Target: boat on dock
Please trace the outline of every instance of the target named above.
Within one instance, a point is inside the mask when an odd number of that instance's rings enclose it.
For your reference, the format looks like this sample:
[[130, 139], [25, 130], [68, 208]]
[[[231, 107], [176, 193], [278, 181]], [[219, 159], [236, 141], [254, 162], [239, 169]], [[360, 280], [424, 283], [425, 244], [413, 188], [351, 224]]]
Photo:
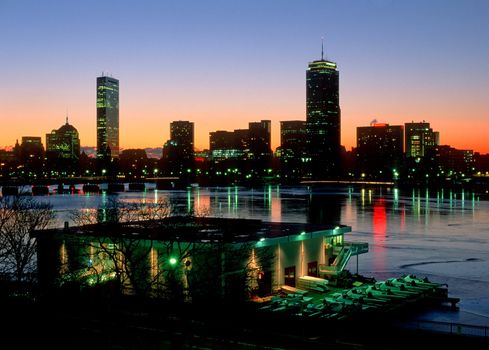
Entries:
[[[411, 275], [397, 278], [390, 278], [384, 281], [372, 281], [365, 283], [358, 283], [348, 288], [341, 288], [333, 286], [329, 286], [326, 280], [327, 289], [319, 290], [315, 285], [321, 285], [319, 278], [300, 278], [298, 283], [303, 289], [292, 288], [287, 286], [283, 286], [281, 295], [272, 297], [272, 307], [264, 306], [261, 310], [270, 310], [298, 316], [312, 318], [333, 319], [338, 320], [356, 316], [366, 312], [375, 312], [384, 313], [415, 305], [451, 303], [452, 307], [456, 306], [459, 298], [448, 298], [447, 284], [433, 283], [425, 279], [418, 279]], [[304, 283], [304, 280], [314, 281], [313, 285]], [[297, 311], [299, 305], [301, 312]]]

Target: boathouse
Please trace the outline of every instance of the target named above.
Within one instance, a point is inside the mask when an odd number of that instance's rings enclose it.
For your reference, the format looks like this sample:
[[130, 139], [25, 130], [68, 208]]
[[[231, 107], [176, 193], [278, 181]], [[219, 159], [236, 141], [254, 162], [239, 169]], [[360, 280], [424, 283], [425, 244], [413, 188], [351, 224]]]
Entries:
[[352, 230], [349, 226], [335, 226], [308, 224], [263, 222], [259, 220], [200, 217], [170, 217], [160, 220], [114, 223], [101, 223], [72, 227], [66, 224], [64, 228], [35, 232], [38, 243], [38, 267], [41, 286], [46, 289], [59, 288], [68, 285], [78, 284], [80, 288], [105, 285], [123, 293], [167, 297], [179, 296], [184, 301], [206, 300], [210, 298], [222, 298], [241, 299], [257, 295], [267, 295], [284, 287], [295, 288], [301, 277], [307, 276], [332, 280], [345, 269], [350, 258], [369, 251], [367, 243], [346, 242], [344, 235]]

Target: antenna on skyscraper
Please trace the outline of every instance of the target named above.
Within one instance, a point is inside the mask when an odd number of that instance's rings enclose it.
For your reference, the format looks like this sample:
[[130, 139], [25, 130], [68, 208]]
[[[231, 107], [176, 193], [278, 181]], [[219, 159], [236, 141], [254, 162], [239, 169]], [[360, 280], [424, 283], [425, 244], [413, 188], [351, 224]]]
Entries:
[[321, 60], [324, 60], [324, 37], [321, 37], [322, 44], [321, 47]]

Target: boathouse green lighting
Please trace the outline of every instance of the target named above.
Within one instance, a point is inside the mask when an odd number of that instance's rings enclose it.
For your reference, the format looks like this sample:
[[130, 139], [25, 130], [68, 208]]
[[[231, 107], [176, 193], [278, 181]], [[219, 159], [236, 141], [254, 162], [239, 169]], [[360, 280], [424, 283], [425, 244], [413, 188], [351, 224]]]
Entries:
[[177, 259], [173, 257], [172, 256], [169, 260], [170, 265], [174, 266], [175, 265], [177, 264]]

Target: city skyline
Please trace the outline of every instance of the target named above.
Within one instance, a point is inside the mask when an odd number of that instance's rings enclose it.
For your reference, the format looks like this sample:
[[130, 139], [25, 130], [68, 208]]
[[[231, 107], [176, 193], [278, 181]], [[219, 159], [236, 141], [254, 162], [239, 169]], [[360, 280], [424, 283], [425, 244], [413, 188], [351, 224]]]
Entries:
[[[209, 148], [209, 132], [244, 128], [250, 120], [272, 120], [272, 149], [279, 145], [279, 121], [306, 120], [305, 91], [305, 71], [309, 62], [320, 58], [321, 37], [325, 35], [325, 58], [336, 62], [340, 71], [340, 104], [342, 112], [341, 140], [348, 150], [355, 145], [355, 127], [369, 124], [372, 119], [395, 125], [426, 120], [440, 132], [442, 144], [489, 154], [489, 144], [486, 140], [488, 72], [483, 63], [489, 59], [487, 44], [489, 26], [484, 19], [489, 9], [489, 5], [481, 1], [443, 1], [401, 3], [379, 0], [344, 4], [336, 0], [323, 4], [312, 0], [307, 5], [288, 2], [281, 9], [265, 3], [228, 4], [218, 1], [192, 5], [193, 11], [187, 12], [191, 2], [161, 3], [146, 1], [140, 4], [106, 2], [99, 5], [99, 12], [114, 10], [116, 16], [98, 24], [93, 17], [95, 2], [73, 5], [52, 1], [41, 4], [27, 1], [7, 2], [0, 5], [0, 29], [6, 33], [0, 63], [0, 75], [5, 83], [0, 86], [0, 116], [3, 132], [0, 136], [0, 147], [11, 146], [24, 135], [43, 135], [59, 125], [68, 111], [71, 123], [79, 130], [82, 146], [96, 146], [93, 80], [102, 70], [118, 78], [124, 86], [120, 98], [120, 147], [125, 148], [162, 147], [169, 134], [169, 123], [177, 119], [195, 122], [195, 145], [197, 149]], [[98, 37], [103, 24], [107, 25], [110, 42]], [[310, 13], [311, 5], [318, 11]]]

